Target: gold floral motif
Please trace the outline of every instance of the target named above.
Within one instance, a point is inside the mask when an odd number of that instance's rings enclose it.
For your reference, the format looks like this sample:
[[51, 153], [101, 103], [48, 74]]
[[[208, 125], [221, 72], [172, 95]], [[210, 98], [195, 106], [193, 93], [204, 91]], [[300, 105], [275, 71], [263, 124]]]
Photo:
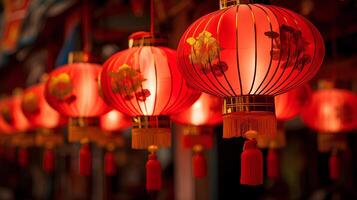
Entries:
[[24, 110], [30, 113], [38, 113], [39, 111], [39, 103], [37, 95], [33, 92], [26, 92], [23, 98], [22, 106]]
[[150, 91], [147, 89], [143, 89], [142, 87], [142, 83], [148, 79], [144, 78], [139, 70], [132, 69], [129, 65], [125, 64], [123, 64], [123, 65], [119, 67], [118, 72], [110, 72], [111, 82], [111, 86], [113, 93], [117, 93], [121, 94], [124, 98], [126, 100], [130, 100], [135, 97], [140, 101], [145, 101], [147, 97], [151, 95]]
[[51, 78], [49, 84], [49, 93], [53, 96], [59, 100], [63, 101], [67, 101], [68, 100], [73, 99], [74, 96], [72, 94], [71, 96], [73, 88], [70, 76], [66, 73], [62, 73], [58, 75]]
[[213, 37], [211, 33], [207, 31], [203, 31], [196, 37], [189, 37], [186, 41], [191, 47], [191, 51], [189, 57], [192, 63], [200, 66], [202, 72], [207, 73], [213, 72], [216, 75], [223, 75], [222, 71], [223, 72], [227, 70], [228, 66], [223, 62], [219, 61], [219, 56], [221, 48], [217, 40]]

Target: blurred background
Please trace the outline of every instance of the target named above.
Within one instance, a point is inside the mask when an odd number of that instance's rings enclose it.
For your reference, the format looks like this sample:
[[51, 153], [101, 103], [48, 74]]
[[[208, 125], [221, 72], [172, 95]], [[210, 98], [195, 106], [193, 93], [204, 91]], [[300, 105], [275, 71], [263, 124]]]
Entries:
[[[239, 182], [240, 176], [240, 155], [242, 151], [243, 139], [222, 140], [221, 125], [214, 129], [214, 147], [207, 152], [209, 174], [207, 178], [198, 180], [191, 179], [191, 151], [180, 147], [182, 127], [175, 123], [173, 127], [173, 149], [160, 150], [158, 156], [162, 162], [163, 172], [163, 190], [154, 198], [187, 200], [196, 199], [357, 199], [357, 138], [356, 131], [346, 134], [348, 147], [342, 156], [342, 178], [337, 182], [329, 180], [328, 163], [329, 153], [320, 153], [317, 149], [317, 134], [305, 127], [300, 118], [295, 118], [285, 124], [287, 143], [281, 158], [282, 177], [278, 180], [266, 180], [263, 186], [255, 187], [240, 186]], [[93, 145], [93, 174], [91, 178], [79, 176], [77, 172], [79, 144], [65, 144], [57, 148], [55, 173], [49, 175], [42, 171], [42, 150], [38, 147], [31, 148], [29, 152], [30, 161], [28, 167], [22, 168], [16, 163], [15, 152], [6, 152], [6, 156], [0, 159], [0, 199], [94, 199], [118, 199], [122, 200], [147, 199], [152, 198], [145, 192], [145, 165], [147, 152], [130, 149], [130, 130], [122, 130], [124, 144], [116, 150], [116, 160], [118, 167], [118, 172], [115, 176], [107, 177], [103, 174], [103, 160], [104, 150]], [[68, 53], [72, 50], [80, 48], [82, 44], [80, 22], [82, 0], [3, 0], [0, 5], [0, 94], [10, 95], [15, 87], [25, 88], [38, 82], [42, 74], [66, 63]], [[339, 80], [339, 85], [347, 86], [356, 92], [357, 68], [357, 0], [261, 0], [256, 2], [282, 6], [299, 13], [311, 21], [320, 31], [325, 41], [326, 53], [324, 63], [316, 77], [309, 83], [316, 89], [318, 80], [322, 79]], [[149, 0], [88, 0], [90, 7], [91, 32], [90, 37], [92, 46], [93, 62], [102, 63], [112, 54], [127, 47], [129, 34], [136, 31], [149, 30], [150, 4]], [[217, 0], [155, 0], [157, 29], [168, 35], [170, 47], [176, 49], [181, 35], [194, 20], [219, 8]], [[65, 133], [65, 128], [57, 130]]]

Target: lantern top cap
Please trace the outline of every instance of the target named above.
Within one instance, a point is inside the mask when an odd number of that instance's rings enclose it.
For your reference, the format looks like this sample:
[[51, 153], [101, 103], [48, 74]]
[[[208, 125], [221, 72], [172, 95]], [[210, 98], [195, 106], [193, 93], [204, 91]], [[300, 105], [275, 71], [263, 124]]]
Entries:
[[87, 62], [89, 61], [89, 54], [87, 52], [79, 51], [73, 51], [75, 52], [70, 52], [68, 56], [68, 63], [72, 63]]
[[235, 6], [239, 4], [246, 4], [251, 2], [247, 0], [220, 0], [220, 9], [224, 9], [231, 6]]
[[142, 31], [138, 32], [136, 32], [130, 35], [129, 38], [129, 48], [133, 47], [142, 46], [166, 46], [167, 44], [167, 37], [162, 34], [158, 33], [154, 33]]

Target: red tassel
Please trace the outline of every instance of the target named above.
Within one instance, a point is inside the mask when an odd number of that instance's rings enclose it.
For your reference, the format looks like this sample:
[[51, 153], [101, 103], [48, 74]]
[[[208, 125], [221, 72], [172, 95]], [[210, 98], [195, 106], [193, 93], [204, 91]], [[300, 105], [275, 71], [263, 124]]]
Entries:
[[105, 155], [105, 159], [104, 157], [105, 163], [105, 172], [106, 176], [114, 176], [116, 173], [116, 167], [114, 153], [111, 151], [107, 151]]
[[80, 151], [79, 160], [79, 174], [82, 176], [90, 176], [92, 171], [92, 157], [89, 144], [85, 144], [81, 147]]
[[21, 148], [20, 150], [19, 148], [18, 157], [18, 162], [21, 167], [26, 167], [28, 164], [28, 152], [26, 148]]
[[195, 178], [203, 178], [207, 176], [207, 166], [205, 158], [202, 152], [196, 152], [193, 157], [192, 159], [193, 167], [193, 173]]
[[255, 139], [251, 139], [253, 140], [249, 140], [245, 141], [242, 154], [241, 155], [241, 174], [240, 183], [244, 185], [254, 186], [258, 185], [263, 184], [263, 158], [262, 153], [257, 147], [257, 143]]
[[157, 157], [155, 153], [151, 153], [148, 157], [149, 160], [147, 161], [146, 166], [146, 189], [149, 191], [156, 191], [161, 189], [161, 165], [159, 161], [158, 162]]
[[46, 173], [52, 173], [54, 171], [55, 163], [55, 154], [53, 150], [52, 149], [48, 149], [44, 152], [43, 159], [43, 168]]
[[330, 156], [329, 163], [329, 171], [330, 179], [335, 181], [339, 179], [340, 175], [340, 160], [337, 154], [338, 153], [334, 153]]
[[269, 179], [276, 179], [280, 177], [280, 171], [279, 158], [278, 151], [275, 149], [269, 149], [269, 151], [267, 157], [267, 175]]

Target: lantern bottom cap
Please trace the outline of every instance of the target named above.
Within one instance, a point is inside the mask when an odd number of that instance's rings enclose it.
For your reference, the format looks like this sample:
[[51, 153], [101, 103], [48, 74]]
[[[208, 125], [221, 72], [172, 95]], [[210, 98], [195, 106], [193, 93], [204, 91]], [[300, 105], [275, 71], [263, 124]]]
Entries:
[[275, 115], [273, 112], [259, 111], [253, 112], [234, 112], [227, 114], [223, 115], [223, 138], [244, 137], [246, 132], [252, 130], [256, 131], [260, 134], [266, 135], [269, 138], [274, 138], [277, 133], [277, 124]]
[[132, 131], [132, 148], [135, 149], [148, 149], [149, 146], [166, 147], [171, 147], [171, 129], [169, 128], [133, 128]]

